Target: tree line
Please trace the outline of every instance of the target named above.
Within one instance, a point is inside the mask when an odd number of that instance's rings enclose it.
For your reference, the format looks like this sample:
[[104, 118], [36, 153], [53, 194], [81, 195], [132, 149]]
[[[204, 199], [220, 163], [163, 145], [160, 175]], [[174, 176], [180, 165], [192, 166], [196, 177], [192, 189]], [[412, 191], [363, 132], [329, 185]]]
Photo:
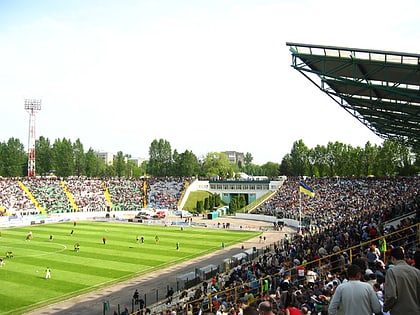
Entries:
[[[226, 155], [220, 152], [209, 152], [205, 157], [199, 158], [189, 149], [182, 152], [172, 149], [170, 143], [166, 139], [153, 140], [149, 148], [149, 158], [139, 166], [134, 161], [130, 160], [131, 156], [121, 151], [117, 152], [111, 165], [107, 165], [103, 159], [98, 157], [94, 149], [90, 148], [85, 150], [80, 138], [73, 142], [69, 139], [56, 139], [53, 143], [47, 138], [41, 136], [35, 143], [36, 161], [36, 175], [41, 176], [55, 175], [61, 177], [77, 176], [98, 177], [140, 177], [146, 174], [150, 176], [159, 177], [171, 176], [176, 177], [202, 177], [235, 178], [241, 172], [251, 175], [274, 178], [280, 175], [293, 176], [380, 176], [417, 175], [419, 171], [419, 152], [414, 151], [402, 143], [394, 140], [385, 140], [382, 145], [372, 145], [368, 141], [364, 147], [354, 147], [338, 142], [331, 142], [326, 145], [318, 145], [314, 148], [308, 148], [302, 140], [295, 141], [290, 152], [282, 158], [281, 163], [269, 162], [262, 165], [252, 164], [253, 158], [252, 153], [246, 152], [244, 162], [233, 163], [229, 161]], [[28, 156], [21, 141], [15, 138], [0, 143], [0, 177], [25, 177], [27, 173]]]

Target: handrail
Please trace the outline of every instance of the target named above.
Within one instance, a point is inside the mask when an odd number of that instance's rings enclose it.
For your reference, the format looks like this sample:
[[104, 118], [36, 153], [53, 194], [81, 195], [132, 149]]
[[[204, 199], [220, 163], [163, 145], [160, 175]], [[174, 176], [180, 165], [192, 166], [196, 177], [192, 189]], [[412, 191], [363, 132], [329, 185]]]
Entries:
[[[380, 240], [385, 238], [390, 246], [404, 246], [408, 248], [420, 243], [420, 222], [412, 225], [358, 244], [332, 254], [324, 256], [316, 260], [311, 261], [306, 264], [311, 265], [318, 265], [320, 279], [325, 275], [322, 273], [323, 267], [331, 263], [331, 258], [335, 257], [335, 255], [345, 253], [343, 252], [349, 253], [350, 264], [353, 260], [354, 253], [364, 252], [364, 248], [369, 248], [369, 244], [376, 243]], [[289, 274], [288, 278], [292, 284], [297, 280], [292, 272], [297, 266], [284, 270], [283, 274], [277, 273], [258, 279], [258, 285], [256, 288], [252, 288], [253, 284], [255, 287], [255, 282], [247, 282], [235, 287], [226, 289], [218, 292], [214, 294], [210, 294], [191, 301], [176, 301], [179, 303], [185, 303], [185, 315], [190, 310], [194, 315], [198, 313], [200, 308], [204, 308], [209, 311], [213, 311], [213, 307], [212, 302], [215, 295], [219, 297], [224, 296], [229, 296], [229, 299], [234, 302], [238, 302], [246, 286], [254, 294], [255, 298], [262, 297], [264, 293], [263, 281], [272, 277], [278, 276], [283, 277], [284, 274]], [[162, 314], [166, 313], [162, 309], [168, 309], [171, 305], [167, 306], [166, 301], [161, 301], [152, 306], [159, 310], [158, 306], [163, 304], [160, 311], [153, 312], [150, 314]], [[131, 314], [140, 314], [139, 310]], [[262, 256], [258, 256], [254, 261], [258, 260]], [[201, 282], [197, 287], [203, 286]], [[263, 255], [267, 254], [265, 251]]]

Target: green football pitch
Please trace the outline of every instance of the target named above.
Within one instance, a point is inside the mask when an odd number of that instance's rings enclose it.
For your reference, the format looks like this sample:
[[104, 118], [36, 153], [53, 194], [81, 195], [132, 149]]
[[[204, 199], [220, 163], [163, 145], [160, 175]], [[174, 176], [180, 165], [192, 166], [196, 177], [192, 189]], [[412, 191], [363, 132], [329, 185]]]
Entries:
[[[227, 246], [241, 242], [257, 235], [257, 232], [227, 230], [223, 229], [210, 229], [199, 227], [189, 227], [182, 229], [178, 226], [163, 226], [128, 223], [83, 221], [74, 226], [73, 222], [39, 225], [1, 230], [0, 243], [0, 255], [5, 263], [0, 269], [0, 314], [18, 314], [88, 292], [162, 268], [182, 262], [221, 249], [222, 242]], [[46, 268], [51, 268], [51, 279], [46, 279]], [[6, 258], [6, 252], [12, 252], [13, 258]], [[79, 244], [79, 251], [75, 250], [75, 244]], [[31, 231], [32, 238], [26, 239]], [[154, 238], [158, 236], [158, 245]]]

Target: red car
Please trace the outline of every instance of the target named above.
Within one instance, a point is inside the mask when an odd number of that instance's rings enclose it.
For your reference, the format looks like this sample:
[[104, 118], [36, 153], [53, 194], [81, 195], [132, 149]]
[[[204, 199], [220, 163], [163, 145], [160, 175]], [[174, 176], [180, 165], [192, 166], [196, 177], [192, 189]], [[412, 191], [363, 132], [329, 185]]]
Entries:
[[164, 211], [157, 211], [154, 215], [153, 213], [153, 218], [161, 219], [166, 217], [166, 212]]

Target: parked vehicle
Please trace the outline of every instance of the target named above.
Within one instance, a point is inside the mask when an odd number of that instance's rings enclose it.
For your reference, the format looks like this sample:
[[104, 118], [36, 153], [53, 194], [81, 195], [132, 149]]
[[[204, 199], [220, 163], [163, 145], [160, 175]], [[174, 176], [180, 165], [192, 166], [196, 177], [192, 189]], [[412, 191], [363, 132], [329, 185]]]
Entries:
[[152, 217], [158, 219], [162, 219], [166, 217], [166, 212], [162, 210], [161, 210], [159, 211], [158, 211], [152, 215]]
[[172, 213], [176, 216], [179, 216], [183, 218], [187, 217], [191, 217], [194, 215], [188, 211], [184, 210], [177, 210]]
[[153, 212], [146, 210], [141, 210], [140, 213], [139, 211], [135, 217], [137, 219], [152, 219], [153, 217]]

